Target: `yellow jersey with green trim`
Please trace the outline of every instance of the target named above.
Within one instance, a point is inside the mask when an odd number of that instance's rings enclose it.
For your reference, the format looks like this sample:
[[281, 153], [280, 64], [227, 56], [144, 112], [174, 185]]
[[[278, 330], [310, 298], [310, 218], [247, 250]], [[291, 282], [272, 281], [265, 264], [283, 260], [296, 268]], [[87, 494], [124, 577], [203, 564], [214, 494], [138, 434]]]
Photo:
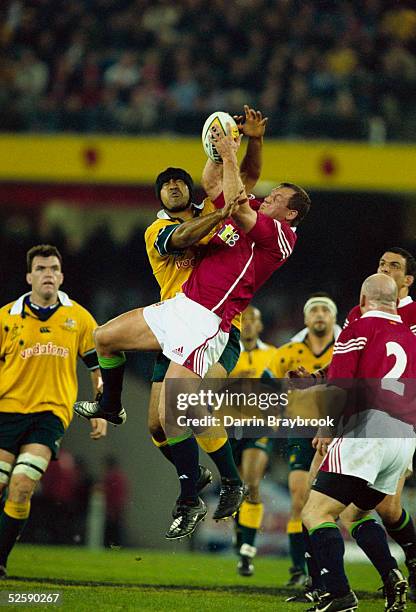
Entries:
[[[145, 230], [145, 241], [148, 258], [155, 278], [160, 288], [160, 301], [172, 298], [178, 293], [182, 291], [182, 286], [189, 277], [198, 260], [203, 256], [205, 247], [218, 230], [219, 224], [197, 243], [183, 251], [171, 252], [168, 248], [169, 237], [183, 221], [177, 218], [170, 217], [164, 209], [158, 212], [157, 219]], [[200, 210], [200, 216], [215, 212], [216, 208], [210, 199], [206, 198], [203, 203], [194, 209]], [[232, 322], [234, 326], [241, 330], [241, 315], [237, 315]]]
[[258, 340], [255, 348], [249, 351], [245, 350], [241, 342], [241, 350], [239, 359], [230, 376], [236, 378], [260, 378], [265, 374], [274, 377], [279, 377], [276, 368], [277, 361], [276, 357], [278, 349], [274, 346], [270, 345]]
[[276, 376], [279, 378], [284, 378], [289, 370], [293, 370], [302, 365], [308, 372], [312, 372], [323, 367], [331, 361], [334, 344], [334, 340], [332, 340], [319, 355], [315, 355], [310, 348], [305, 342], [288, 342], [277, 349], [276, 358], [277, 362], [275, 368], [278, 373]]
[[78, 355], [82, 358], [91, 370], [98, 368], [92, 331], [98, 326], [91, 314], [61, 291], [58, 293], [60, 305], [47, 320], [40, 320], [24, 300], [29, 294], [20, 297], [17, 301], [9, 303], [0, 309], [0, 412], [13, 413], [36, 413], [50, 410], [61, 419], [65, 428], [69, 425], [73, 415], [73, 405], [77, 396], [78, 385], [76, 368]]
[[[311, 372], [321, 368], [331, 361], [335, 340], [332, 340], [319, 355], [315, 355], [305, 341], [301, 342], [289, 342], [277, 349], [276, 358], [276, 370], [278, 378], [284, 378], [289, 370], [293, 370], [300, 366]], [[304, 391], [294, 390], [290, 391], [289, 396], [289, 404], [285, 411], [287, 416], [293, 418], [297, 416], [314, 418], [320, 415], [321, 392], [323, 388], [318, 385], [311, 392], [305, 393]]]

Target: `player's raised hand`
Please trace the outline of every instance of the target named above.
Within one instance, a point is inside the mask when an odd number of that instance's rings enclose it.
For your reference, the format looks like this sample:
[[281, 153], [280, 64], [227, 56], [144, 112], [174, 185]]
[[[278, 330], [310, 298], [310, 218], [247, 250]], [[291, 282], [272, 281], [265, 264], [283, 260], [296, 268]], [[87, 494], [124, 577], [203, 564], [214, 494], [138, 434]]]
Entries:
[[107, 421], [100, 418], [92, 419], [90, 421], [92, 431], [90, 433], [90, 438], [96, 440], [106, 436], [107, 434]]
[[228, 218], [232, 216], [233, 214], [243, 203], [248, 202], [248, 198], [244, 189], [241, 189], [237, 195], [232, 199], [225, 203], [224, 207], [221, 209], [222, 213], [222, 219]]
[[214, 145], [217, 151], [220, 155], [222, 159], [231, 158], [231, 159], [235, 158], [236, 154], [241, 142], [241, 134], [238, 138], [234, 139], [232, 135], [232, 130], [231, 126], [228, 122], [226, 128], [227, 133], [223, 134], [221, 130], [216, 126], [214, 125], [211, 129], [209, 137], [210, 142]]
[[312, 445], [315, 449], [321, 456], [325, 456], [328, 450], [328, 448], [331, 443], [333, 439], [332, 437], [324, 437], [316, 436], [312, 441]]
[[244, 105], [244, 115], [236, 115], [233, 117], [241, 134], [251, 138], [260, 138], [264, 136], [268, 118], [263, 116], [261, 111], [257, 111], [247, 105]]

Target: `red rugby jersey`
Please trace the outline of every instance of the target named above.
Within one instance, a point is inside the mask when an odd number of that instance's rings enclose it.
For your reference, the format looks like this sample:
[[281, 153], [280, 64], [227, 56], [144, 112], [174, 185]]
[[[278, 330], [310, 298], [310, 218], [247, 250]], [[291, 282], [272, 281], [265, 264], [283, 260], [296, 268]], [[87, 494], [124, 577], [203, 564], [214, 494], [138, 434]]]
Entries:
[[[185, 295], [218, 315], [222, 319], [221, 328], [225, 331], [229, 331], [233, 317], [245, 309], [258, 289], [262, 286], [275, 270], [281, 267], [292, 252], [297, 239], [295, 231], [286, 221], [278, 221], [258, 212], [256, 224], [247, 234], [231, 219], [227, 219], [208, 244], [203, 257], [197, 264], [183, 287]], [[249, 202], [256, 211], [261, 203], [254, 199]], [[218, 207], [223, 206], [223, 199], [221, 195], [214, 203]]]
[[[412, 300], [411, 296], [408, 296], [399, 300], [398, 311], [403, 322], [410, 328], [412, 332], [416, 335], [416, 302]], [[348, 314], [344, 324], [344, 328], [352, 322], [360, 318], [361, 316], [361, 310], [359, 304], [358, 306], [353, 307]]]
[[376, 408], [412, 425], [416, 425], [416, 339], [407, 325], [403, 323], [400, 316], [378, 311], [369, 311], [351, 323], [343, 330], [334, 346], [333, 357], [328, 373], [328, 382], [337, 380], [337, 386], [342, 386], [343, 379], [366, 379], [367, 397], [365, 405], [357, 407], [361, 409]]

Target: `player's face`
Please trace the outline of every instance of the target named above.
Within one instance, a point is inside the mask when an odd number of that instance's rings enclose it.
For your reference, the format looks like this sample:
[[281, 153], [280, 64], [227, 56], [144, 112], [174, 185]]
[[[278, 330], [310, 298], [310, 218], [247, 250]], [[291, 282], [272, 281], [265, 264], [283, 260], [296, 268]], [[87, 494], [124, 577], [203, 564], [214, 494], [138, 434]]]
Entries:
[[335, 319], [329, 308], [325, 304], [320, 305], [318, 304], [311, 308], [305, 318], [305, 324], [310, 332], [317, 336], [325, 336], [333, 327], [335, 323]]
[[63, 281], [63, 276], [59, 259], [55, 256], [43, 257], [37, 256], [33, 259], [31, 272], [27, 274], [26, 278], [28, 283], [32, 286], [32, 296], [46, 302], [56, 301], [57, 297], [57, 292]]
[[294, 190], [288, 187], [276, 187], [264, 200], [259, 209], [259, 211], [268, 216], [281, 221], [285, 219], [289, 221], [296, 217], [296, 211], [290, 210], [289, 205], [291, 197], [295, 194]]
[[257, 308], [248, 307], [242, 314], [241, 340], [252, 340], [257, 339], [262, 330], [262, 326], [261, 315]]
[[405, 258], [398, 254], [390, 252], [384, 253], [379, 262], [377, 272], [385, 274], [391, 277], [395, 282], [399, 291], [404, 287], [409, 287], [413, 277], [406, 275], [406, 262]]
[[166, 209], [173, 212], [185, 210], [189, 204], [189, 189], [186, 183], [180, 179], [171, 179], [163, 185], [160, 194], [161, 199]]

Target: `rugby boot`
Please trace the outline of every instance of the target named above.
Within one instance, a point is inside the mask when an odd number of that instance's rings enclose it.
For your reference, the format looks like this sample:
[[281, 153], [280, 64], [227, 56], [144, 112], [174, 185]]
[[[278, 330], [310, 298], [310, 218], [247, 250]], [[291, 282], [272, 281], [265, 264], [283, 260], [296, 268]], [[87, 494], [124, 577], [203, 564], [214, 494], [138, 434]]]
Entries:
[[109, 412], [102, 409], [99, 402], [102, 394], [98, 393], [95, 401], [77, 401], [74, 405], [74, 412], [78, 415], [88, 420], [95, 418], [101, 418], [111, 423], [116, 426], [124, 424], [126, 422], [127, 416], [125, 410], [121, 407], [120, 412]]
[[235, 483], [225, 478], [221, 478], [221, 486], [218, 505], [213, 515], [213, 520], [219, 520], [231, 517], [238, 511], [244, 499], [246, 491], [245, 490], [245, 486], [241, 483]]
[[292, 567], [289, 569], [290, 577], [288, 581], [285, 586], [288, 587], [301, 588], [305, 587], [306, 583], [307, 583], [308, 577], [302, 569], [297, 567]]
[[399, 569], [392, 569], [389, 573], [383, 588], [385, 599], [385, 612], [401, 612], [406, 610], [406, 601], [407, 599], [406, 594], [408, 589], [408, 585], [407, 581]]
[[408, 599], [413, 602], [416, 602], [416, 558], [414, 559], [410, 559], [406, 561], [406, 565], [408, 570], [408, 585], [409, 583]]
[[[199, 465], [199, 476], [196, 485], [196, 489], [198, 494], [209, 484], [212, 482], [212, 474], [210, 470], [205, 466]], [[172, 517], [175, 518], [178, 516], [178, 510], [180, 506], [180, 498], [178, 498], [172, 511]]]
[[354, 612], [358, 607], [358, 601], [353, 591], [351, 591], [343, 597], [335, 597], [329, 593], [326, 593], [320, 596], [319, 601], [314, 607], [308, 609], [307, 612]]
[[165, 536], [169, 540], [179, 539], [191, 535], [194, 531], [198, 523], [204, 519], [207, 513], [207, 508], [204, 502], [201, 498], [198, 498], [198, 503], [194, 506], [184, 504], [178, 505], [178, 513], [179, 513], [173, 521]]
[[239, 552], [240, 559], [237, 565], [237, 570], [240, 575], [246, 577], [251, 577], [254, 573], [254, 569], [253, 560], [255, 556], [257, 551], [256, 547], [253, 546], [243, 542]]

